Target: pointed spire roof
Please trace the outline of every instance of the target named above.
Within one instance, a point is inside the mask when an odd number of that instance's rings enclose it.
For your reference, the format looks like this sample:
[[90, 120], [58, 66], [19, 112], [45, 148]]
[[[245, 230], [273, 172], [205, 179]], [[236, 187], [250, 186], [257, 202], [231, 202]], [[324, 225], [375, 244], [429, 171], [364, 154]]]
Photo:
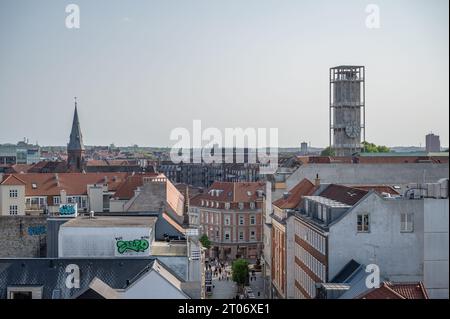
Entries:
[[68, 143], [67, 149], [68, 151], [79, 150], [85, 150], [84, 145], [83, 143], [81, 130], [78, 117], [77, 108], [77, 101], [75, 96], [75, 105], [74, 114], [69, 144]]

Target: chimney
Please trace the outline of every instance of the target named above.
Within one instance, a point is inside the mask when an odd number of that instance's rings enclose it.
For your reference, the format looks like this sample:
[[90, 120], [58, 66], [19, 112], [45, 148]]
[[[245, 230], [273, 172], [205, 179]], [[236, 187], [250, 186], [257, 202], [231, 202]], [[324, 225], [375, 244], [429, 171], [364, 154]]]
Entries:
[[315, 183], [314, 182], [315, 186], [320, 186], [320, 181], [319, 174], [316, 174]]

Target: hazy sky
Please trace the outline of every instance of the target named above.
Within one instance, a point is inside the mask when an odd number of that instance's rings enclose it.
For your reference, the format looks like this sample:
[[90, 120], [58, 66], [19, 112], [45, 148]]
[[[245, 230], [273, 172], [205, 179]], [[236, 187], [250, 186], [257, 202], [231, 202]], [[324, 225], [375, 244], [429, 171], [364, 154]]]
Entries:
[[[424, 145], [424, 135], [431, 131], [441, 136], [442, 145], [449, 145], [449, 83], [448, 0], [341, 0], [294, 0], [136, 0], [132, 1], [94, 0], [50, 1], [0, 0], [0, 143], [15, 142], [25, 137], [42, 145], [64, 145], [68, 142], [73, 112], [73, 97], [78, 95], [81, 126], [86, 145], [125, 145], [168, 146], [174, 144], [169, 139], [171, 129], [184, 126], [192, 131], [192, 120], [201, 119], [204, 127], [278, 127], [280, 146], [298, 146], [301, 141], [310, 141], [314, 147], [328, 145], [328, 67], [344, 64], [366, 65], [367, 141], [388, 145]], [[71, 3], [79, 4], [81, 29], [66, 29], [65, 24], [65, 6]], [[371, 2], [380, 7], [381, 29], [368, 29], [365, 24], [367, 14], [364, 9]]]

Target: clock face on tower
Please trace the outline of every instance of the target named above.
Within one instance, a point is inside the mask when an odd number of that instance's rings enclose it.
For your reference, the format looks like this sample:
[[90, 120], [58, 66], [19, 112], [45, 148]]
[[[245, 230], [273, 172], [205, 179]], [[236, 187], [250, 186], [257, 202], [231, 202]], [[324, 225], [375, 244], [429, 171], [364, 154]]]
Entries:
[[355, 123], [351, 123], [346, 126], [345, 131], [348, 137], [353, 138], [359, 137], [358, 136], [360, 132], [360, 126]]

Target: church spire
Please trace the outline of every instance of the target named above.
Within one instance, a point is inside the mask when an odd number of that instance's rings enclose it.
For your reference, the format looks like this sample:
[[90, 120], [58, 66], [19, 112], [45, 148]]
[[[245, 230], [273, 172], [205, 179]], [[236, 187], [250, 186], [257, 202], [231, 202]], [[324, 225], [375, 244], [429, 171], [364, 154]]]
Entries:
[[80, 151], [85, 149], [84, 147], [80, 125], [78, 117], [77, 106], [77, 99], [75, 96], [74, 101], [75, 106], [74, 110], [74, 114], [71, 132], [70, 136], [70, 140], [67, 149], [69, 151]]

